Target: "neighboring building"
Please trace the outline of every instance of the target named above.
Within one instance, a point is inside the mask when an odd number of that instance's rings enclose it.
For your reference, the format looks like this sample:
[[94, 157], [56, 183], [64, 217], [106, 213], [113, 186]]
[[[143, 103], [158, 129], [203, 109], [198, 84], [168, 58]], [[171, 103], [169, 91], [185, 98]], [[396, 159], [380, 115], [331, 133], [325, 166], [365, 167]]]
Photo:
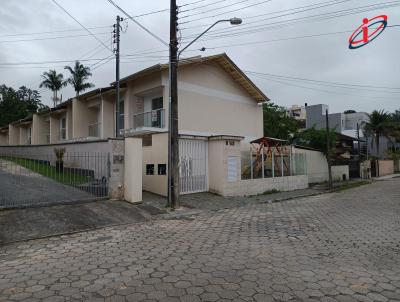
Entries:
[[306, 119], [306, 108], [305, 106], [293, 105], [291, 107], [287, 109], [289, 116], [290, 116], [297, 120], [301, 121], [305, 121]]
[[[335, 128], [338, 133], [357, 139], [357, 123], [359, 128], [359, 137], [362, 138], [367, 141], [367, 146], [360, 145], [364, 153], [366, 153], [368, 147], [368, 154], [373, 156], [378, 157], [378, 152], [375, 140], [371, 137], [367, 137], [364, 139], [364, 134], [363, 128], [365, 123], [369, 122], [369, 115], [365, 112], [351, 112], [347, 113], [333, 113], [329, 114], [329, 125], [331, 129]], [[306, 128], [310, 128], [314, 126], [318, 129], [324, 129], [326, 126], [326, 117], [325, 113], [328, 106], [324, 104], [319, 104], [306, 107]], [[390, 140], [385, 137], [380, 137], [379, 156], [382, 158], [387, 158], [387, 151], [392, 148], [396, 149], [400, 149], [400, 142], [394, 139]], [[356, 144], [355, 149], [358, 148]]]

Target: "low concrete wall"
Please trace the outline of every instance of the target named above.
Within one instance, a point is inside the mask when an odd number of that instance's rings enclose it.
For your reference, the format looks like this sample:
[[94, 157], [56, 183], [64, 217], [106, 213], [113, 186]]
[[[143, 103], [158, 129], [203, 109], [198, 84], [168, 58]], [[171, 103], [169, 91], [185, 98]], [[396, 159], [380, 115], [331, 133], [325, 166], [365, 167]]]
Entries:
[[241, 180], [234, 182], [227, 183], [223, 190], [220, 194], [224, 196], [243, 196], [261, 194], [265, 192], [273, 190], [286, 191], [291, 191], [299, 189], [303, 189], [308, 188], [308, 175], [300, 175], [298, 176], [291, 176], [270, 178]]
[[38, 160], [49, 161], [51, 165], [55, 165], [56, 156], [55, 158], [54, 148], [65, 148], [66, 154], [64, 158], [64, 167], [69, 168], [75, 168], [91, 170], [94, 172], [94, 177], [100, 179], [105, 176], [109, 181], [109, 197], [113, 199], [123, 199], [124, 195], [123, 189], [124, 181], [124, 165], [125, 145], [124, 140], [116, 139], [105, 139], [99, 140], [75, 142], [67, 142], [58, 144], [42, 145], [10, 146], [0, 146], [0, 155], [13, 156]]
[[400, 160], [394, 160], [394, 172], [396, 173], [400, 172]]
[[387, 175], [394, 174], [394, 161], [392, 160], [380, 160], [378, 161], [379, 165], [379, 176], [383, 176]]
[[[338, 181], [349, 180], [349, 166], [347, 165], [343, 165], [339, 166], [332, 166], [332, 180], [334, 181]], [[328, 177], [329, 179], [329, 176]]]

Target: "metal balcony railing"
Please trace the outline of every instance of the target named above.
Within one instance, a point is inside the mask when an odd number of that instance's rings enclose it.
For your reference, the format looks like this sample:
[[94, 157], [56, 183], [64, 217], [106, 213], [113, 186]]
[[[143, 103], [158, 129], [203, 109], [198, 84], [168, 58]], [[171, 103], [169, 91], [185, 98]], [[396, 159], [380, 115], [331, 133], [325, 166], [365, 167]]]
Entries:
[[133, 123], [135, 130], [136, 128], [145, 127], [164, 128], [165, 122], [165, 109], [156, 109], [158, 110], [154, 110], [147, 112], [141, 113], [133, 115]]
[[88, 132], [90, 137], [100, 137], [101, 130], [101, 124], [102, 123], [99, 122], [95, 123], [89, 124], [88, 128]]

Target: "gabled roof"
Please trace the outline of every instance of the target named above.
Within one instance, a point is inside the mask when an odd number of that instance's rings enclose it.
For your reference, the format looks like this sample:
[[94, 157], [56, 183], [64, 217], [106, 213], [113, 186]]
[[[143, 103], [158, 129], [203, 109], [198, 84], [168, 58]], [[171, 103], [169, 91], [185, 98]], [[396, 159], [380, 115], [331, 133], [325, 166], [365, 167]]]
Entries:
[[[193, 64], [205, 63], [210, 62], [214, 62], [218, 64], [229, 74], [233, 77], [236, 82], [240, 85], [258, 102], [269, 101], [269, 98], [257, 87], [237, 65], [232, 61], [226, 53], [214, 55], [204, 57], [200, 56], [193, 57], [180, 60], [179, 66], [185, 66]], [[144, 77], [152, 74], [158, 72], [165, 70], [169, 68], [169, 64], [157, 64], [150, 67], [144, 69], [121, 79], [120, 82], [122, 83], [127, 81], [136, 79]], [[114, 81], [111, 85], [115, 85]]]

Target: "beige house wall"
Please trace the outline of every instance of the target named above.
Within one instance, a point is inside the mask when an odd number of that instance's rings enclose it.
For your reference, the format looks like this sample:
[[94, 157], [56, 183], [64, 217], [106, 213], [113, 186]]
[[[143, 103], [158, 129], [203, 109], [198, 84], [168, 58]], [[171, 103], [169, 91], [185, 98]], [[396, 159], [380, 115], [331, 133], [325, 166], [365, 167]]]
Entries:
[[102, 97], [101, 104], [101, 130], [102, 138], [108, 138], [115, 137], [115, 116], [114, 111], [115, 113], [115, 107], [114, 102], [111, 98], [107, 97]]
[[46, 118], [46, 117], [36, 114], [33, 115], [32, 126], [32, 144], [47, 144], [47, 136], [50, 130], [49, 127], [49, 123]]
[[73, 119], [72, 104], [68, 104], [67, 108], [66, 117], [67, 131], [66, 129], [67, 136], [67, 140], [69, 140], [73, 138]]
[[86, 137], [89, 135], [88, 129], [88, 125], [89, 111], [86, 103], [80, 100], [76, 99], [75, 98], [72, 102], [72, 118], [73, 124], [71, 121], [72, 127], [72, 139]]
[[19, 126], [20, 133], [19, 137], [20, 141], [19, 140], [19, 145], [28, 145], [28, 128], [32, 127], [30, 126], [32, 125], [26, 125], [28, 126], [20, 127]]
[[55, 115], [50, 115], [50, 119], [49, 117], [50, 123], [50, 144], [53, 144], [58, 142], [59, 140], [59, 125], [60, 121], [59, 120], [59, 116]]
[[[168, 133], [161, 133], [159, 134], [152, 134], [152, 146], [143, 146], [143, 190], [155, 193], [163, 196], [167, 196], [167, 175], [158, 175], [158, 164], [168, 164]], [[146, 164], [154, 164], [154, 175], [146, 175]]]
[[[250, 138], [260, 138], [263, 134], [263, 118], [262, 107], [228, 74], [218, 65], [203, 64], [180, 67], [178, 78], [179, 118], [179, 130], [184, 134], [191, 134], [229, 135], [242, 136]], [[168, 71], [163, 71], [163, 83], [168, 84]], [[168, 96], [168, 88], [166, 92]]]
[[9, 145], [19, 145], [20, 139], [20, 132], [19, 127], [16, 126], [12, 124], [10, 124], [9, 127]]
[[0, 145], [8, 145], [9, 143], [9, 137], [8, 133], [0, 133]]

